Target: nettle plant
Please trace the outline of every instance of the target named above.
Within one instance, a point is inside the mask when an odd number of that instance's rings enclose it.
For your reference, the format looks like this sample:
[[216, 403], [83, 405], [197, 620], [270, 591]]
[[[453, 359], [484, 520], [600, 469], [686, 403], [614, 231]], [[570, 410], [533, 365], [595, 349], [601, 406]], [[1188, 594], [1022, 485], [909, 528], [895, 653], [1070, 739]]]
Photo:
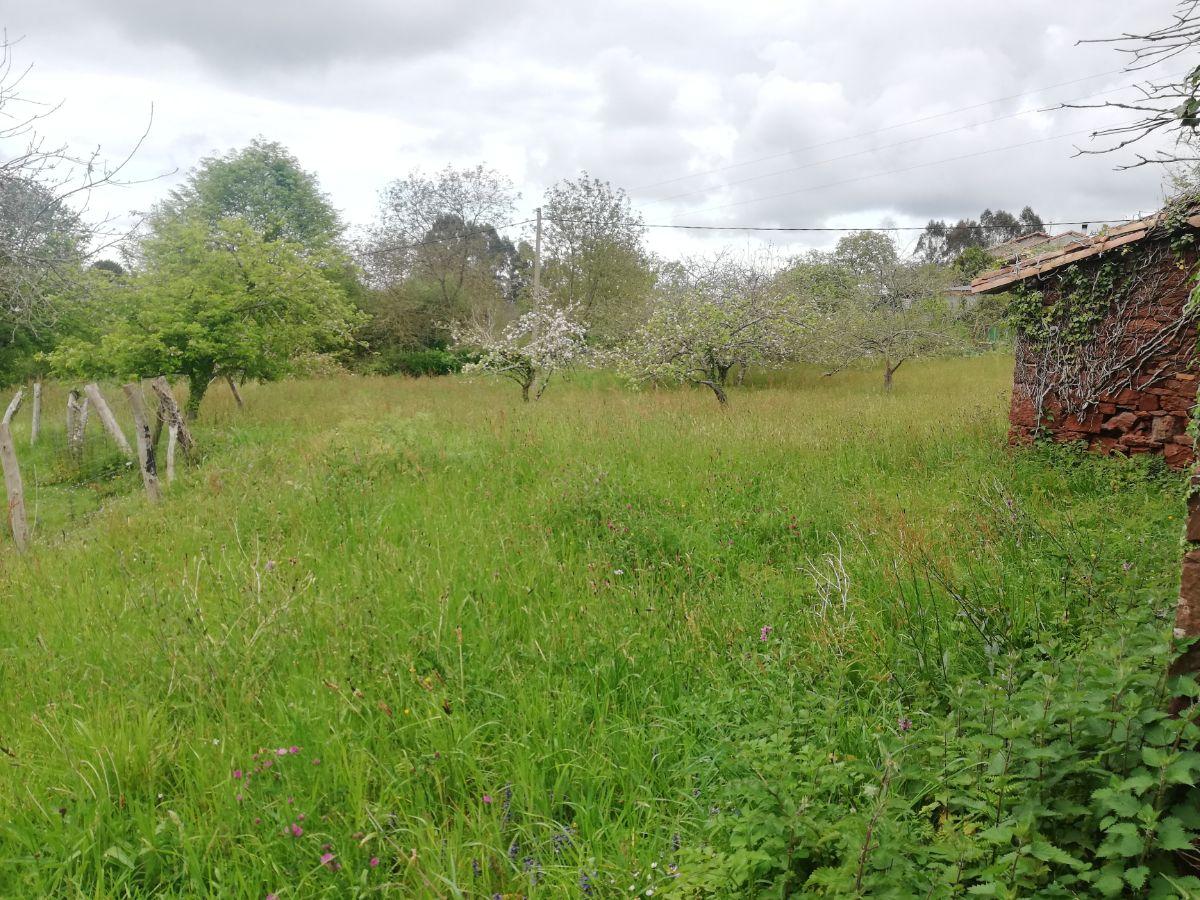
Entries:
[[462, 367], [463, 374], [486, 374], [506, 378], [519, 384], [524, 402], [539, 399], [554, 376], [569, 370], [584, 359], [587, 351], [585, 327], [574, 318], [573, 310], [554, 306], [544, 295], [535, 300], [533, 307], [503, 328], [498, 327], [492, 320], [475, 320], [455, 326], [451, 331], [457, 345], [478, 355], [478, 360]]
[[[858, 756], [830, 751], [820, 718], [799, 712], [786, 724], [757, 721], [731, 730], [711, 763], [718, 776], [704, 842], [685, 851], [679, 862], [679, 896], [828, 896], [1159, 897], [1199, 896], [1200, 812], [1194, 788], [1200, 775], [1198, 685], [1193, 677], [1167, 678], [1167, 664], [1173, 651], [1165, 625], [1133, 608], [1112, 623], [1111, 636], [1077, 650], [1058, 638], [998, 658], [994, 676], [962, 680], [952, 688], [948, 704], [912, 700], [881, 728], [874, 752]], [[1166, 712], [1172, 696], [1189, 705], [1176, 717]]]

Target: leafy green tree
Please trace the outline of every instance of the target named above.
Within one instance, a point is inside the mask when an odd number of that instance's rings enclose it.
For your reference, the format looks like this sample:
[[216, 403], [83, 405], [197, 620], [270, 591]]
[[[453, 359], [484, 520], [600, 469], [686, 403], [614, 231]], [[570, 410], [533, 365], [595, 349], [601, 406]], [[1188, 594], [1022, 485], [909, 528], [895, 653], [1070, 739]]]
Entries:
[[654, 266], [644, 246], [642, 220], [632, 209], [626, 192], [584, 172], [578, 178], [562, 180], [548, 190], [543, 205], [545, 226], [543, 283], [556, 303], [573, 308], [588, 325], [591, 339], [610, 343], [643, 320], [655, 280]]
[[986, 249], [1021, 236], [1042, 231], [1045, 227], [1042, 218], [1027, 205], [1016, 216], [1006, 211], [985, 209], [978, 219], [962, 219], [950, 226], [943, 220], [930, 220], [916, 245], [916, 255], [924, 262], [936, 264], [950, 264], [968, 249], [974, 247]]
[[344, 291], [326, 276], [324, 267], [338, 265], [337, 252], [325, 255], [284, 239], [266, 240], [249, 222], [227, 216], [213, 225], [193, 218], [161, 224], [142, 246], [143, 268], [135, 275], [113, 284], [108, 320], [97, 325], [91, 340], [71, 340], [50, 356], [55, 369], [65, 375], [178, 375], [188, 380], [187, 416], [194, 418], [211, 380], [218, 375], [261, 380], [273, 380], [291, 372], [298, 355], [345, 346], [359, 317]]
[[152, 225], [158, 229], [180, 219], [198, 218], [214, 228], [228, 218], [239, 218], [267, 241], [285, 241], [309, 250], [328, 250], [339, 242], [344, 230], [338, 213], [320, 187], [316, 175], [302, 168], [296, 158], [281, 144], [257, 138], [243, 149], [204, 158], [191, 172], [182, 186], [175, 189], [153, 210]]

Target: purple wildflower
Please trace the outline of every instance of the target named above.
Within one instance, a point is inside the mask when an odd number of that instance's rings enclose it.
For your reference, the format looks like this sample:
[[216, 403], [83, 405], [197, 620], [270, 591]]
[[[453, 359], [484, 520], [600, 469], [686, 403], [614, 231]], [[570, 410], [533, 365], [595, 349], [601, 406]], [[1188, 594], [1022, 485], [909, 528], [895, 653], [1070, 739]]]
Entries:
[[898, 721], [899, 728], [902, 732], [906, 732], [911, 729], [913, 724], [911, 719], [906, 716], [902, 716]]
[[773, 630], [773, 627], [769, 625], [763, 625], [760, 631], [760, 641], [765, 642], [769, 639], [769, 637]]
[[304, 831], [300, 825], [296, 823], [292, 823], [290, 827], [290, 831], [293, 837], [299, 838], [303, 835]]
[[371, 868], [375, 868], [379, 865], [380, 861], [378, 857], [372, 857], [368, 863]]
[[482, 802], [486, 805], [490, 805], [493, 803], [493, 799], [490, 794], [486, 793], [482, 795]]
[[482, 872], [481, 866], [478, 859], [472, 859], [471, 864], [474, 877], [478, 878], [481, 876]]
[[232, 774], [233, 780], [241, 780], [243, 776], [243, 772], [239, 769], [235, 769]]
[[320, 863], [328, 868], [332, 871], [337, 871], [340, 867], [336, 860], [335, 854], [331, 852], [325, 852], [320, 857]]

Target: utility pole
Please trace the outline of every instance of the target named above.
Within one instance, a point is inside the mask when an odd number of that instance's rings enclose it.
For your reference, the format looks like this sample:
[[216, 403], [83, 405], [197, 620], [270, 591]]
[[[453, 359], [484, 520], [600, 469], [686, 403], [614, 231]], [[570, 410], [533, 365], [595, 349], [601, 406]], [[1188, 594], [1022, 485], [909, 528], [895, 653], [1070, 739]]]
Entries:
[[534, 257], [533, 288], [533, 293], [536, 298], [540, 296], [541, 269], [542, 263], [542, 209], [540, 207], [536, 209], [536, 223]]

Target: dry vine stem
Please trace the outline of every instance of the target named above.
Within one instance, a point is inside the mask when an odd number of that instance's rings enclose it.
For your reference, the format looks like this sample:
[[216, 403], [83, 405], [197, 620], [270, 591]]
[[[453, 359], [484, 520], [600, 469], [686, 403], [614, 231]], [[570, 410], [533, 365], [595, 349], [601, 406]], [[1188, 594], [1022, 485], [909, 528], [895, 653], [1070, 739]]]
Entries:
[[29, 536], [24, 501], [23, 486], [11, 433], [10, 422], [20, 405], [24, 392], [20, 389], [14, 397], [0, 423], [0, 467], [2, 467], [8, 503], [8, 515], [11, 531], [18, 550], [25, 551], [28, 547]]
[[[1171, 250], [1164, 242], [1148, 249], [1135, 268], [1123, 270], [1118, 277], [1124, 280], [1123, 289], [1114, 292], [1112, 303], [1091, 339], [1082, 343], [1068, 339], [1063, 323], [1054, 323], [1047, 338], [1038, 341], [1018, 340], [1016, 348], [1016, 369], [1034, 375], [1028, 381], [1019, 380], [1018, 389], [1031, 400], [1041, 422], [1048, 397], [1060, 403], [1063, 416], [1084, 416], [1101, 398], [1134, 387], [1133, 380], [1137, 376], [1139, 391], [1174, 375], [1175, 368], [1166, 363], [1147, 373], [1142, 370], [1147, 363], [1177, 345], [1180, 334], [1193, 325], [1196, 316], [1189, 311], [1169, 318], [1169, 323], [1149, 334], [1139, 330], [1141, 323], [1154, 315], [1157, 299], [1168, 294], [1168, 282], [1178, 270], [1163, 263]], [[1091, 287], [1095, 290], [1100, 271], [1097, 267]]]
[[84, 389], [87, 397], [95, 408], [106, 429], [123, 454], [128, 458], [133, 459], [133, 452], [115, 417], [100, 391], [98, 384], [94, 382], [86, 384]]
[[151, 439], [150, 424], [139, 384], [130, 383], [124, 385], [123, 389], [129, 401], [135, 422], [136, 439], [139, 463], [147, 495], [152, 502], [159, 501], [160, 495], [154, 448]]

